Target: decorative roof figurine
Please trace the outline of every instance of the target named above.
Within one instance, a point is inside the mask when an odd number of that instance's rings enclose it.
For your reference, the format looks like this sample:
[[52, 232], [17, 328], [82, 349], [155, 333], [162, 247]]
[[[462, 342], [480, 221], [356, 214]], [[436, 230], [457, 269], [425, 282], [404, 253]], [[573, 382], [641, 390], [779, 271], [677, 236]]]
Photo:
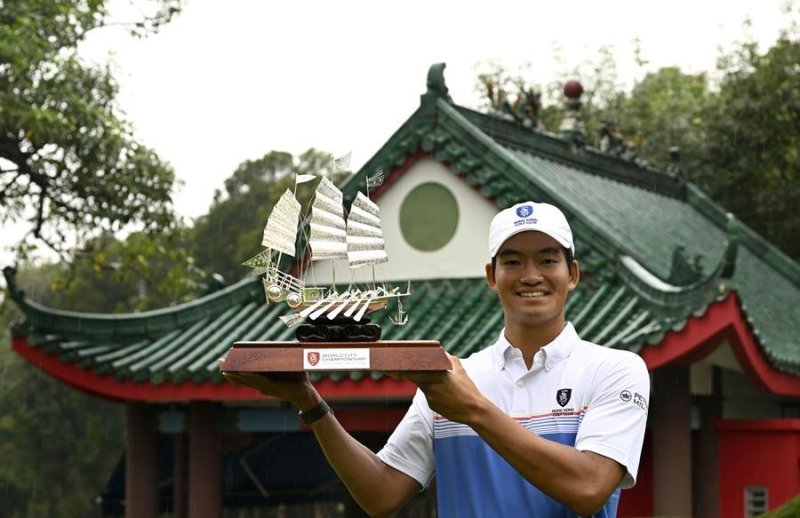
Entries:
[[578, 147], [584, 147], [586, 140], [585, 127], [580, 115], [580, 111], [582, 104], [580, 98], [584, 91], [583, 86], [576, 80], [568, 80], [563, 87], [563, 91], [566, 98], [565, 104], [566, 112], [560, 126], [559, 130], [562, 136], [571, 141]]

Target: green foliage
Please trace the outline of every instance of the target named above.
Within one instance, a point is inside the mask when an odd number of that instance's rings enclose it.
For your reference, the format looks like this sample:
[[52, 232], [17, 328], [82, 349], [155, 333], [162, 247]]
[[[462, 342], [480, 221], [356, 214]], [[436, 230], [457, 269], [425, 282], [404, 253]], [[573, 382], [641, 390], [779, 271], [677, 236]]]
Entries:
[[196, 265], [191, 253], [191, 232], [187, 229], [179, 227], [158, 234], [134, 233], [121, 240], [107, 234], [93, 240], [67, 265], [57, 265], [49, 264], [32, 269], [40, 286], [34, 299], [49, 306], [77, 311], [109, 313], [133, 312], [161, 308], [194, 299], [206, 289], [207, 275]]
[[800, 515], [800, 496], [797, 496], [783, 505], [779, 509], [766, 513], [762, 514], [757, 518], [795, 518]]
[[[608, 48], [603, 48], [596, 59], [564, 73], [564, 77], [578, 78], [584, 86], [582, 117], [586, 127], [588, 144], [600, 148], [600, 129], [604, 120], [615, 119], [622, 137], [639, 158], [664, 171], [669, 166], [669, 148], [680, 147], [683, 168], [691, 179], [713, 199], [795, 259], [800, 259], [800, 218], [786, 216], [797, 214], [800, 208], [800, 89], [800, 39], [795, 32], [786, 31], [769, 50], [762, 53], [753, 41], [741, 42], [729, 53], [719, 58], [718, 81], [712, 82], [708, 74], [686, 74], [676, 67], [667, 67], [647, 74], [628, 91], [618, 85], [615, 62]], [[543, 130], [557, 131], [564, 114], [561, 91], [562, 83], [551, 83], [543, 92], [544, 103], [539, 118]], [[497, 67], [488, 75], [500, 84], [523, 84], [522, 80]], [[635, 45], [635, 60], [640, 65], [646, 63]], [[485, 76], [478, 76], [478, 85], [485, 85]]]
[[[92, 67], [79, 60], [76, 48], [89, 32], [107, 24], [107, 0], [0, 0], [0, 224], [28, 222], [29, 234], [63, 253], [72, 244], [90, 238], [85, 249], [73, 258], [72, 266], [62, 263], [20, 269], [20, 283], [34, 300], [73, 309], [116, 311], [159, 307], [187, 297], [199, 275], [188, 257], [186, 230], [174, 225], [170, 202], [174, 178], [171, 168], [134, 139], [130, 124], [122, 118], [116, 103], [117, 86], [108, 67]], [[90, 396], [61, 384], [10, 351], [9, 325], [20, 316], [11, 302], [0, 296], [0, 432], [0, 514], [11, 517], [84, 516], [93, 514], [94, 502], [124, 446], [122, 407]], [[149, 13], [126, 27], [139, 38], [168, 22], [180, 9], [182, 0], [137, 0], [137, 9]], [[163, 235], [133, 234], [123, 242], [104, 234], [134, 223], [145, 229], [172, 229]], [[18, 247], [23, 256], [31, 242], [26, 240]]]
[[616, 113], [606, 112], [604, 116], [619, 118], [621, 133], [638, 138], [642, 156], [652, 165], [664, 170], [668, 165], [669, 149], [674, 146], [680, 147], [684, 166], [691, 169], [699, 165], [704, 150], [705, 142], [703, 129], [704, 111], [710, 99], [708, 79], [705, 74], [692, 75], [684, 74], [676, 67], [667, 67], [648, 74], [634, 86], [631, 93], [621, 99]]
[[[17, 0], [3, 3], [0, 13], [0, 223], [26, 221], [33, 236], [61, 251], [73, 234], [90, 235], [99, 229], [116, 230], [128, 224], [139, 223], [145, 228], [159, 228], [171, 223], [171, 192], [174, 181], [173, 170], [151, 150], [136, 141], [129, 123], [122, 118], [116, 104], [117, 86], [108, 67], [89, 66], [79, 59], [76, 47], [90, 31], [103, 26], [107, 18], [106, 0]], [[146, 0], [141, 3], [159, 7], [154, 14], [131, 26], [131, 31], [140, 35], [163, 24], [180, 9], [180, 0]]]
[[122, 452], [124, 439], [122, 407], [90, 396], [65, 386], [45, 375], [36, 367], [14, 354], [6, 344], [10, 344], [9, 323], [20, 316], [7, 300], [0, 308], [0, 360], [0, 484], [0, 508], [4, 517], [28, 517], [53, 516], [78, 517], [90, 515], [95, 500]]
[[[261, 251], [260, 242], [269, 211], [286, 189], [293, 189], [295, 174], [314, 174], [332, 177], [335, 182], [337, 173], [332, 170], [332, 155], [311, 148], [295, 158], [287, 152], [273, 151], [256, 160], [244, 161], [225, 182], [225, 193], [217, 192], [209, 212], [195, 221], [194, 234], [195, 247], [193, 251], [199, 267], [205, 271], [220, 274], [230, 284], [245, 276], [250, 270], [241, 266], [242, 262]], [[305, 208], [308, 204], [316, 182], [298, 184], [297, 196]]]
[[691, 177], [729, 210], [796, 259], [800, 259], [800, 220], [795, 216], [800, 208], [800, 92], [797, 87], [800, 82], [800, 40], [784, 35], [766, 52], [761, 54], [753, 42], [742, 43], [732, 54], [723, 57], [720, 64], [723, 75], [719, 92], [707, 110], [706, 121], [706, 145], [702, 166]]

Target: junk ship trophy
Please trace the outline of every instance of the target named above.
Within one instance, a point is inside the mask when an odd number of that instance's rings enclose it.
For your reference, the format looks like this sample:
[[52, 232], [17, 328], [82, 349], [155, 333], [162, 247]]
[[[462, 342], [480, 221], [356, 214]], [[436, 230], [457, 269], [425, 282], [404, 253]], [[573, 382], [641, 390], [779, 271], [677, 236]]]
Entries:
[[[243, 264], [262, 276], [267, 303], [286, 304], [294, 312], [279, 317], [288, 327], [296, 327], [296, 341], [251, 342], [243, 341], [234, 343], [221, 364], [220, 369], [227, 372], [287, 372], [320, 370], [431, 371], [450, 369], [450, 361], [437, 341], [381, 341], [381, 327], [370, 322], [369, 313], [386, 310], [390, 302], [396, 302], [397, 314], [389, 318], [394, 325], [406, 325], [408, 318], [403, 309], [402, 300], [410, 295], [410, 282], [402, 289], [376, 280], [375, 266], [388, 261], [383, 238], [379, 208], [369, 197], [369, 189], [380, 184], [384, 173], [380, 172], [366, 180], [366, 195], [359, 191], [345, 216], [344, 195], [328, 178], [322, 176], [315, 190], [309, 220], [301, 216], [301, 205], [296, 196], [297, 184], [317, 179], [315, 175], [296, 175], [294, 191], [287, 189], [270, 213], [263, 235], [263, 251]], [[308, 285], [301, 278], [314, 279], [314, 270], [323, 262], [331, 262], [333, 281], [329, 286]], [[350, 283], [340, 291], [336, 284], [334, 261], [346, 261], [351, 271]], [[280, 269], [283, 254], [297, 258], [297, 277]], [[353, 270], [363, 267], [372, 268], [372, 282], [356, 283]], [[299, 232], [301, 246], [296, 251]], [[301, 269], [308, 263], [308, 272]]]

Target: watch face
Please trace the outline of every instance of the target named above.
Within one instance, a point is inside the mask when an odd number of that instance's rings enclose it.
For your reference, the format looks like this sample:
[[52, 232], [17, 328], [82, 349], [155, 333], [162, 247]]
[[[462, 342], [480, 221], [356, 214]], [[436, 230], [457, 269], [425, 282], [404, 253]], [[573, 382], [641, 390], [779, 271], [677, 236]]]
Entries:
[[440, 249], [449, 243], [455, 234], [458, 225], [459, 211], [458, 204], [455, 197], [450, 190], [441, 184], [433, 182], [429, 182], [419, 185], [409, 192], [403, 201], [400, 210], [400, 226], [403, 237], [410, 246], [417, 250], [425, 252], [432, 252]]

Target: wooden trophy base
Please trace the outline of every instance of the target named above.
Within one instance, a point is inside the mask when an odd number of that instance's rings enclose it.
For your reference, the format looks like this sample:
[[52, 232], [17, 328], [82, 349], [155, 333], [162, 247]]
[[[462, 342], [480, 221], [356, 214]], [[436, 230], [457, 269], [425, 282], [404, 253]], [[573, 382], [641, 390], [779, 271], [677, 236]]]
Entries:
[[435, 341], [389, 341], [367, 342], [292, 342], [286, 341], [264, 342], [251, 342], [243, 341], [234, 343], [222, 362], [220, 369], [226, 372], [264, 372], [340, 371], [347, 370], [376, 371], [444, 371], [451, 369], [451, 364], [439, 342]]

